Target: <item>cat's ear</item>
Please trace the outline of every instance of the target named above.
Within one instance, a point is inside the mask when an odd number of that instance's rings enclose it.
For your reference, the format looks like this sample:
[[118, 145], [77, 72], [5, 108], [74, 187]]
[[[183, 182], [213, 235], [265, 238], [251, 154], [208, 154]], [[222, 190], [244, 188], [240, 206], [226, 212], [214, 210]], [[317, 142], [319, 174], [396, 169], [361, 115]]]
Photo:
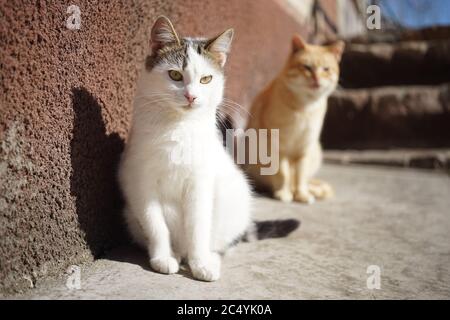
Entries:
[[340, 41], [337, 41], [328, 46], [328, 50], [335, 56], [338, 62], [340, 62], [342, 55], [344, 51], [345, 45], [344, 41], [338, 40]]
[[307, 44], [299, 34], [295, 34], [292, 39], [292, 49], [293, 53], [303, 50], [306, 48]]
[[210, 39], [206, 47], [206, 48], [217, 60], [222, 67], [224, 66], [227, 59], [227, 56], [230, 50], [234, 34], [234, 29], [228, 29], [216, 37]]
[[173, 43], [181, 44], [180, 40], [171, 22], [168, 18], [164, 16], [158, 17], [153, 26], [151, 32], [151, 48], [152, 52], [155, 52], [168, 44]]

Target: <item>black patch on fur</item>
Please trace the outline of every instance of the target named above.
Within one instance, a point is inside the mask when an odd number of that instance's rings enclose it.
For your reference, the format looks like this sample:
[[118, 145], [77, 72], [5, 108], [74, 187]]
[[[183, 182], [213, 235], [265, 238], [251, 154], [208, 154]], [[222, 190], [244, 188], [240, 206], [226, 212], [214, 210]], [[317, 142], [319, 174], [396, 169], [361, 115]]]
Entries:
[[207, 49], [210, 43], [210, 40], [201, 40], [181, 39], [181, 44], [174, 43], [170, 43], [146, 57], [145, 67], [147, 71], [151, 71], [155, 66], [161, 63], [165, 63], [178, 65], [183, 71], [186, 67], [188, 58], [187, 51], [190, 46], [200, 54], [210, 59], [213, 64], [217, 66], [219, 70], [223, 70], [222, 69], [214, 57]]
[[226, 140], [228, 135], [232, 135], [233, 134], [226, 131], [229, 129], [234, 129], [234, 127], [232, 119], [228, 114], [224, 120], [223, 118], [221, 122], [220, 120], [219, 122], [220, 118], [218, 111], [216, 115], [216, 120], [217, 126], [221, 133], [222, 133], [223, 141], [223, 146], [226, 147]]

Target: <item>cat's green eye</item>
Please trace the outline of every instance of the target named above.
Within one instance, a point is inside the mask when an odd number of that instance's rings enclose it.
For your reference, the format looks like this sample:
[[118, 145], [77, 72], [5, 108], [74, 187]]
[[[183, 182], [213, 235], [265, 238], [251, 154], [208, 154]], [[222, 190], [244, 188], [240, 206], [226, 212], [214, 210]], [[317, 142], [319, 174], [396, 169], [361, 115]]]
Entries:
[[167, 73], [169, 73], [169, 76], [172, 80], [177, 81], [181, 81], [183, 79], [183, 75], [178, 71], [174, 70], [171, 70]]
[[205, 84], [209, 84], [207, 83], [211, 82], [212, 78], [212, 75], [208, 75], [210, 76], [205, 76], [200, 79], [200, 83]]

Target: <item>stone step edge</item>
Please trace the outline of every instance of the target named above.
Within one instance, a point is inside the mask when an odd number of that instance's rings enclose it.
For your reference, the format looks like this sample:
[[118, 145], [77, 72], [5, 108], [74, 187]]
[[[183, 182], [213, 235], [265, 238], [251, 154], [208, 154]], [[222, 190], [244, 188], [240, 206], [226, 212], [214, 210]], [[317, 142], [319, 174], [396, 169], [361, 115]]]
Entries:
[[432, 84], [428, 85], [426, 84], [404, 85], [382, 85], [374, 87], [347, 88], [339, 85], [338, 86], [331, 96], [336, 95], [345, 94], [346, 92], [355, 93], [367, 92], [367, 93], [390, 92], [388, 93], [397, 92], [401, 92], [414, 91], [418, 90], [423, 91], [432, 89], [441, 90], [450, 90], [450, 82], [445, 82], [438, 84]]
[[324, 159], [326, 163], [340, 164], [345, 165], [355, 164], [378, 165], [394, 167], [413, 168], [427, 169], [442, 170], [447, 171], [450, 175], [450, 149], [415, 149], [413, 150], [399, 149], [393, 150], [328, 150], [324, 151]]

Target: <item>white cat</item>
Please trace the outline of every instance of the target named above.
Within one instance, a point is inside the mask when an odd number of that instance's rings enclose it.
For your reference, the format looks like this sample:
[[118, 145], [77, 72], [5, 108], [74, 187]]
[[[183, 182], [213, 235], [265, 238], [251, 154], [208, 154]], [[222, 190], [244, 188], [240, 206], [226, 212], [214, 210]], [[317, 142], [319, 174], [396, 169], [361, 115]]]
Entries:
[[177, 273], [181, 258], [186, 259], [194, 277], [199, 280], [214, 281], [220, 277], [221, 253], [244, 234], [251, 224], [251, 191], [244, 175], [235, 165], [223, 146], [216, 127], [216, 110], [222, 100], [225, 80], [223, 69], [233, 36], [233, 30], [229, 29], [213, 39], [179, 38], [170, 21], [165, 17], [159, 17], [153, 26], [151, 36], [151, 52], [138, 83], [131, 130], [128, 142], [120, 163], [119, 180], [126, 202], [125, 214], [130, 233], [136, 242], [147, 249], [152, 269], [158, 272], [168, 274]]

